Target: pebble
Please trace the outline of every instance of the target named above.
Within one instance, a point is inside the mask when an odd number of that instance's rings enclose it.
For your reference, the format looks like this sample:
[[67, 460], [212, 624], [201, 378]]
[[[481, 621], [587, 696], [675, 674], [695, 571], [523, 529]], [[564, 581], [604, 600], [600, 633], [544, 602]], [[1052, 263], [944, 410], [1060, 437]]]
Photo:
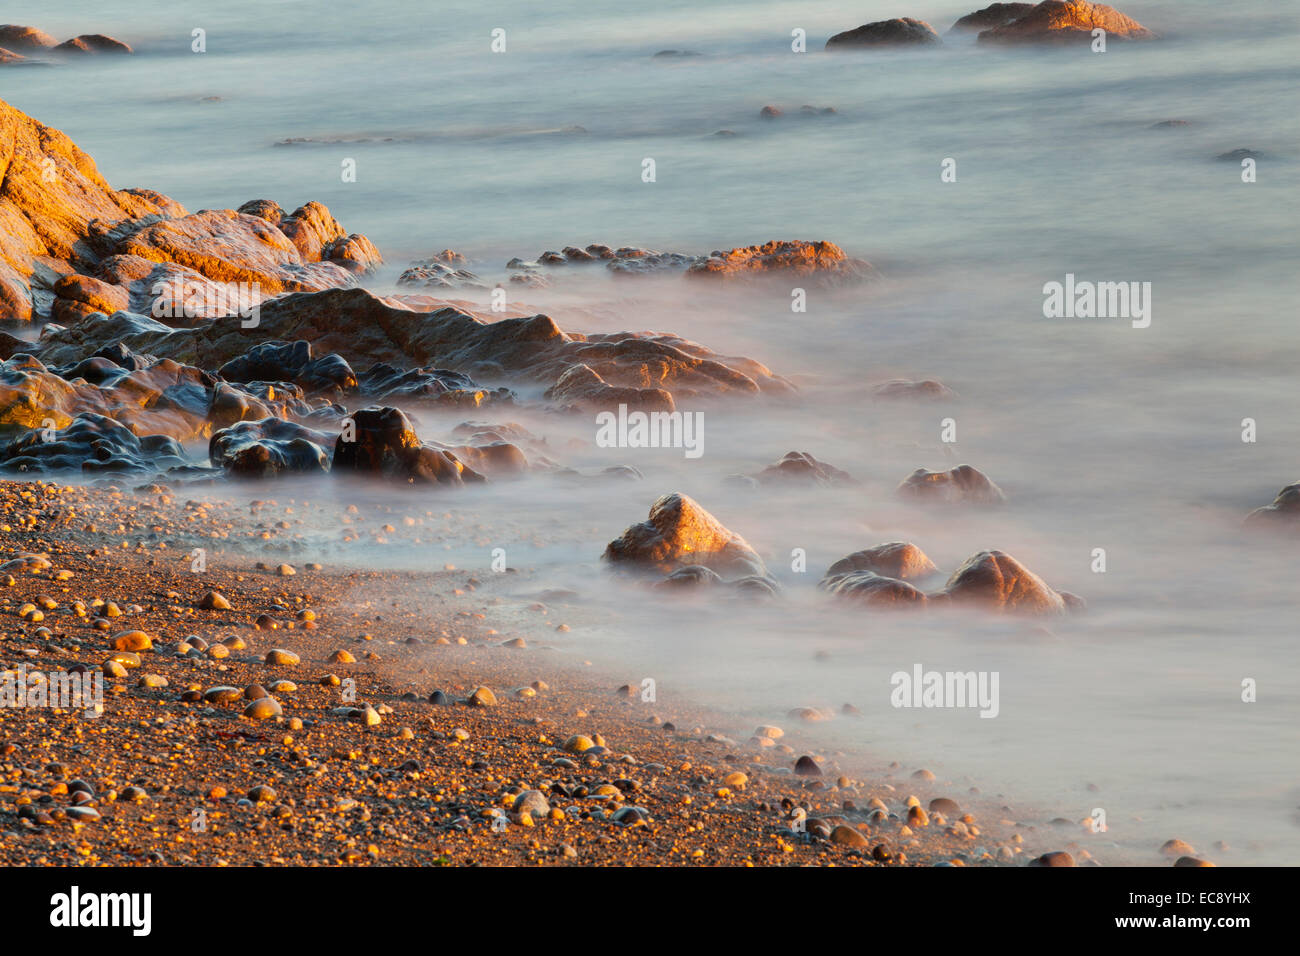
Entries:
[[115, 636], [112, 641], [113, 648], [118, 651], [142, 652], [152, 650], [153, 646], [152, 640], [146, 633], [139, 630], [123, 632]]
[[911, 777], [913, 779], [931, 781], [935, 779], [935, 775], [927, 769], [919, 769], [912, 774]]
[[551, 809], [545, 794], [539, 790], [533, 789], [524, 791], [515, 798], [512, 808], [517, 814], [527, 813], [534, 819], [541, 819], [549, 815]]
[[158, 688], [167, 687], [169, 682], [166, 678], [160, 675], [152, 674], [147, 674], [140, 677], [136, 685], [143, 688]]
[[332, 653], [328, 659], [328, 663], [343, 664], [351, 664], [356, 662], [355, 658], [347, 649], [339, 649]]
[[961, 816], [961, 808], [956, 802], [948, 798], [939, 797], [931, 800], [928, 806], [930, 813], [940, 813], [946, 816], [955, 817]]
[[840, 824], [831, 831], [830, 840], [834, 843], [847, 846], [864, 848], [868, 846], [868, 840], [860, 831], [853, 827], [845, 824]]
[[256, 785], [248, 791], [248, 798], [255, 803], [270, 802], [274, 801], [278, 795], [274, 788], [268, 785]]
[[595, 744], [591, 739], [583, 735], [572, 735], [563, 743], [563, 748], [567, 753], [579, 754], [591, 749]]
[[494, 693], [488, 688], [484, 686], [479, 686], [472, 692], [467, 701], [471, 706], [484, 707], [496, 706], [497, 699]]
[[807, 776], [821, 776], [822, 772], [821, 768], [813, 757], [806, 755], [799, 757], [794, 766], [794, 773], [798, 775]]
[[262, 720], [282, 716], [282, 709], [279, 703], [275, 698], [268, 696], [250, 701], [243, 713], [245, 717], [256, 720]]
[[227, 610], [231, 609], [231, 605], [227, 598], [223, 595], [216, 591], [208, 591], [199, 601], [198, 606], [200, 609], [213, 610]]
[[1072, 867], [1076, 865], [1074, 859], [1068, 852], [1062, 851], [1047, 852], [1030, 862], [1029, 866], [1036, 867]]
[[1163, 855], [1176, 857], [1185, 856], [1194, 856], [1196, 852], [1191, 845], [1180, 839], [1175, 838], [1169, 840], [1161, 846], [1160, 851]]
[[278, 665], [293, 666], [300, 663], [300, 657], [294, 652], [279, 648], [269, 650], [265, 658], [265, 663], [271, 665]]

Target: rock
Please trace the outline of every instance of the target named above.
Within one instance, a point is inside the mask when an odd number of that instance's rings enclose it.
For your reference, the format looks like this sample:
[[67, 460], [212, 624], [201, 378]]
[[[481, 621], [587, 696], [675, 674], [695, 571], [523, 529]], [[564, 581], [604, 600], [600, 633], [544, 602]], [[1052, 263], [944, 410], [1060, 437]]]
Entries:
[[269, 665], [286, 666], [295, 666], [299, 664], [301, 660], [299, 656], [295, 653], [285, 649], [277, 648], [268, 651], [265, 657], [265, 663]]
[[868, 23], [853, 29], [833, 35], [826, 43], [825, 49], [829, 51], [866, 47], [926, 45], [941, 43], [938, 35], [928, 23], [908, 17]]
[[834, 827], [830, 834], [831, 842], [841, 845], [857, 848], [865, 848], [869, 845], [866, 837], [860, 831], [853, 827], [845, 824], [841, 824]]
[[327, 433], [276, 417], [241, 421], [213, 432], [208, 448], [210, 462], [234, 478], [263, 479], [276, 476], [323, 474], [330, 470], [330, 453], [325, 449], [336, 440]]
[[783, 115], [783, 111], [774, 106], [766, 105], [761, 109], [759, 114], [761, 119], [769, 120], [777, 118]]
[[766, 569], [761, 559], [742, 538], [729, 530], [691, 498], [678, 492], [660, 497], [651, 507], [647, 521], [631, 526], [607, 546], [603, 558], [613, 564], [628, 564], [655, 569], [666, 574], [691, 565], [703, 566], [724, 577], [766, 576]]
[[1217, 865], [1209, 861], [1197, 858], [1193, 856], [1181, 856], [1173, 863], [1174, 867], [1214, 867]]
[[355, 657], [350, 652], [345, 649], [339, 649], [332, 653], [328, 659], [330, 663], [350, 664], [356, 662]]
[[1046, 853], [1031, 861], [1028, 865], [1032, 867], [1072, 867], [1076, 865], [1074, 859], [1068, 852], [1062, 851], [1055, 851]]
[[516, 814], [528, 813], [535, 821], [546, 818], [550, 812], [550, 805], [543, 791], [533, 789], [524, 791], [517, 796], [511, 808]]
[[956, 393], [946, 385], [935, 380], [926, 380], [916, 381], [901, 379], [894, 379], [872, 385], [872, 394], [878, 398], [886, 399], [948, 400], [956, 397]]
[[[49, 309], [54, 297], [46, 285], [31, 286], [36, 269], [59, 262], [58, 271], [84, 272], [99, 259], [93, 242], [88, 241], [91, 222], [97, 220], [108, 225], [150, 216], [184, 214], [184, 210], [169, 199], [147, 190], [114, 191], [101, 177], [94, 164], [69, 138], [0, 101], [0, 166], [5, 172], [0, 191], [0, 318], [30, 319], [35, 311]], [[40, 47], [47, 38], [31, 28], [9, 27], [10, 39], [0, 39], [0, 46], [14, 50], [20, 35]]]
[[248, 791], [248, 799], [255, 803], [272, 802], [276, 800], [278, 795], [274, 788], [268, 785], [256, 785]]
[[822, 776], [822, 770], [820, 766], [814, 758], [808, 755], [802, 755], [797, 760], [794, 766], [794, 774], [801, 776]]
[[949, 33], [975, 32], [1006, 25], [1027, 13], [1035, 7], [1034, 3], [996, 3], [964, 16], [957, 20], [950, 29]]
[[484, 686], [479, 686], [472, 692], [466, 702], [471, 706], [484, 707], [497, 706], [497, 699], [494, 693], [488, 688]]
[[904, 581], [880, 575], [871, 571], [851, 571], [845, 573], [829, 575], [819, 583], [819, 587], [836, 596], [874, 607], [920, 607], [926, 603], [927, 597], [920, 589]]
[[960, 465], [946, 472], [930, 472], [920, 467], [899, 485], [898, 492], [902, 497], [926, 502], [956, 505], [994, 506], [1004, 503], [1006, 499], [1001, 489], [985, 475], [970, 465]]
[[723, 583], [721, 577], [715, 572], [706, 567], [699, 565], [688, 565], [675, 570], [654, 585], [655, 589], [676, 590], [692, 590], [709, 587]]
[[1015, 19], [979, 33], [978, 41], [982, 43], [1017, 44], [1025, 43], [1057, 45], [1092, 43], [1092, 30], [1099, 28], [1105, 30], [1107, 40], [1139, 40], [1152, 39], [1156, 36], [1140, 24], [1109, 6], [1087, 2], [1087, 0], [1045, 0]]
[[354, 413], [351, 418], [355, 426], [354, 440], [350, 440], [346, 430], [336, 439], [331, 470], [373, 475], [420, 484], [460, 484], [484, 481], [483, 477], [463, 464], [452, 454], [420, 442], [410, 421], [401, 410], [390, 407], [369, 407]]
[[54, 47], [57, 41], [50, 35], [34, 27], [8, 24], [0, 25], [0, 47], [17, 52], [38, 52]]
[[205, 701], [217, 703], [232, 703], [243, 698], [243, 691], [236, 687], [227, 685], [213, 686], [204, 692], [203, 697]]
[[767, 467], [755, 477], [760, 483], [767, 484], [790, 483], [802, 483], [828, 485], [852, 483], [853, 479], [849, 474], [817, 459], [807, 452], [789, 452], [779, 461]]
[[227, 610], [231, 609], [231, 604], [223, 595], [215, 591], [208, 591], [200, 600], [198, 605], [200, 609], [213, 610]]
[[[8, 474], [55, 473], [77, 471], [86, 474], [128, 474], [151, 473], [186, 466], [189, 462], [180, 444], [173, 439], [162, 435], [138, 436], [126, 426], [111, 418], [93, 413], [83, 413], [75, 416], [66, 427], [58, 429], [50, 436], [40, 427], [33, 427], [0, 444], [0, 470]], [[0, 384], [0, 397], [6, 393]]]
[[955, 604], [974, 605], [991, 611], [1021, 614], [1059, 614], [1066, 610], [1066, 601], [1042, 580], [1009, 555], [1000, 551], [983, 551], [967, 559], [950, 577], [942, 593]]
[[852, 553], [832, 564], [826, 573], [827, 577], [858, 571], [868, 571], [884, 577], [907, 581], [919, 580], [938, 573], [938, 569], [919, 547], [907, 542], [890, 542]]
[[113, 38], [100, 34], [84, 34], [68, 40], [54, 47], [54, 52], [66, 54], [96, 54], [100, 53], [121, 54], [129, 54], [134, 53], [130, 46]]
[[266, 696], [251, 700], [243, 712], [243, 716], [256, 720], [262, 720], [282, 716], [282, 707], [274, 697]]
[[1161, 854], [1168, 857], [1193, 856], [1197, 853], [1191, 845], [1180, 839], [1175, 838], [1167, 841], [1160, 847]]
[[728, 279], [766, 274], [785, 276], [789, 275], [812, 278], [836, 284], [854, 282], [870, 277], [875, 269], [867, 262], [847, 256], [841, 248], [830, 241], [774, 240], [764, 244], [715, 252], [692, 263], [687, 269], [688, 276]]
[[571, 735], [564, 743], [562, 749], [569, 753], [580, 754], [595, 746], [594, 742], [589, 738], [583, 735]]
[[1294, 528], [1300, 524], [1300, 482], [1282, 488], [1269, 505], [1256, 509], [1248, 515], [1245, 522], [1248, 527]]
[[584, 364], [574, 366], [566, 370], [552, 387], [546, 390], [543, 397], [567, 410], [592, 412], [617, 408], [624, 406], [633, 411], [647, 412], [672, 412], [676, 407], [671, 391], [659, 388], [621, 387], [612, 385], [593, 369]]
[[149, 635], [141, 631], [135, 630], [120, 633], [113, 638], [112, 645], [115, 650], [122, 651], [138, 652], [149, 651], [153, 649], [152, 641]]
[[288, 343], [275, 340], [260, 343], [222, 365], [217, 374], [226, 381], [243, 383], [260, 382], [292, 382], [311, 392], [350, 392], [358, 389], [357, 377], [345, 359], [335, 351], [316, 359], [310, 342], [300, 340]]
[[959, 818], [962, 814], [961, 808], [957, 802], [948, 798], [940, 797], [932, 799], [929, 803], [928, 808], [930, 813], [937, 813], [946, 817]]

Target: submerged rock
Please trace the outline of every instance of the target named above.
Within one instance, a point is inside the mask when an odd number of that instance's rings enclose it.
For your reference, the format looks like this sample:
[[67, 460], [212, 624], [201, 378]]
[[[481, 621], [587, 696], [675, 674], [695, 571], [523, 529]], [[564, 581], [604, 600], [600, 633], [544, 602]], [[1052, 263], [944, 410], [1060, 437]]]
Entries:
[[123, 42], [102, 34], [84, 34], [68, 40], [54, 47], [54, 52], [65, 54], [96, 54], [100, 53], [121, 54], [129, 54], [133, 53], [132, 47]]
[[872, 572], [885, 577], [906, 581], [917, 580], [939, 573], [938, 569], [919, 547], [907, 542], [890, 542], [849, 554], [832, 564], [826, 573], [827, 577], [860, 571]]
[[1109, 6], [1080, 0], [1045, 0], [1015, 19], [982, 32], [977, 36], [980, 43], [1017, 44], [1021, 43], [1057, 45], [1092, 43], [1092, 31], [1099, 28], [1105, 30], [1107, 39], [1130, 40], [1154, 39], [1155, 35], [1140, 24]]
[[956, 393], [950, 388], [937, 380], [926, 380], [916, 381], [900, 379], [893, 379], [873, 385], [871, 391], [876, 398], [889, 399], [946, 400], [956, 398]]
[[825, 49], [830, 50], [883, 46], [903, 46], [936, 44], [942, 41], [929, 23], [909, 17], [873, 22], [833, 35], [826, 43]]
[[853, 483], [853, 479], [849, 474], [817, 459], [808, 452], [788, 452], [780, 461], [767, 467], [754, 478], [761, 484], [798, 483], [833, 485]]
[[857, 570], [834, 574], [829, 574], [818, 584], [822, 589], [838, 597], [849, 599], [871, 606], [882, 607], [924, 606], [928, 598], [919, 588], [903, 580], [885, 576], [869, 570]]
[[54, 47], [57, 41], [54, 37], [34, 27], [9, 24], [2, 24], [0, 28], [0, 46], [10, 50], [22, 53], [29, 52], [37, 52]]
[[221, 366], [217, 374], [226, 381], [244, 383], [264, 381], [283, 381], [292, 382], [310, 391], [336, 390], [345, 392], [357, 389], [358, 381], [347, 361], [338, 353], [331, 353], [318, 359], [313, 357], [312, 343], [301, 340], [289, 343], [273, 340], [257, 345]]
[[868, 277], [875, 271], [869, 263], [847, 256], [841, 248], [829, 241], [810, 242], [802, 240], [780, 241], [774, 240], [765, 244], [714, 252], [692, 264], [687, 270], [688, 275], [724, 278], [774, 273], [813, 277], [823, 280], [838, 282], [857, 281]]
[[1005, 496], [1001, 489], [986, 476], [971, 466], [962, 464], [946, 472], [932, 472], [920, 467], [899, 485], [898, 492], [902, 497], [946, 504], [964, 504], [991, 506], [1005, 502]]
[[725, 579], [754, 575], [765, 577], [767, 572], [764, 563], [743, 538], [731, 531], [691, 498], [681, 493], [663, 495], [651, 506], [647, 520], [629, 527], [605, 549], [603, 559], [611, 563], [638, 566], [668, 574], [693, 565], [704, 567]]
[[1067, 610], [1066, 599], [1010, 555], [997, 550], [981, 552], [969, 558], [952, 574], [941, 594], [955, 604], [975, 605], [991, 611], [1025, 614], [1060, 614]]

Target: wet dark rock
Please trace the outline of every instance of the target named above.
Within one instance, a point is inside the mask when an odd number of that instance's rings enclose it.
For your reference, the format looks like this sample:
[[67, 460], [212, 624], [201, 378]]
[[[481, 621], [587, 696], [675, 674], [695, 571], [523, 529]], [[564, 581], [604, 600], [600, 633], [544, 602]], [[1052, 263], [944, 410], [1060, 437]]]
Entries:
[[1033, 9], [1034, 3], [995, 3], [989, 6], [959, 18], [950, 29], [949, 33], [976, 32], [1002, 26], [1015, 20]]
[[710, 587], [722, 583], [722, 578], [715, 572], [708, 568], [701, 565], [688, 565], [674, 571], [656, 584], [655, 588], [677, 590], [694, 589], [702, 587]]
[[1062, 851], [1044, 853], [1027, 864], [1032, 867], [1072, 867], [1076, 865], [1074, 859], [1068, 852]]
[[900, 379], [895, 379], [872, 385], [872, 392], [875, 397], [883, 399], [945, 400], [955, 398], [957, 393], [942, 383], [934, 380], [915, 381]]
[[969, 558], [953, 573], [942, 593], [953, 603], [977, 606], [990, 611], [1023, 614], [1061, 614], [1067, 609], [1066, 600], [1041, 579], [1008, 554], [1000, 551], [983, 551]]
[[450, 370], [421, 368], [402, 370], [386, 363], [377, 363], [357, 378], [357, 384], [364, 395], [380, 402], [413, 401], [426, 402], [470, 408], [493, 404], [510, 403], [514, 395], [506, 388], [489, 389], [475, 383], [468, 375]]
[[65, 54], [98, 54], [102, 53], [117, 54], [130, 54], [134, 51], [129, 45], [106, 35], [98, 34], [85, 34], [73, 38], [59, 44], [53, 48], [54, 52]]
[[242, 421], [214, 432], [209, 443], [209, 457], [213, 465], [229, 475], [244, 478], [264, 478], [286, 474], [320, 474], [330, 471], [329, 448], [335, 436], [281, 419], [269, 417], [258, 420]]
[[337, 352], [313, 359], [311, 342], [300, 340], [288, 343], [277, 341], [262, 342], [221, 366], [217, 374], [227, 381], [240, 383], [280, 381], [293, 382], [309, 392], [332, 390], [347, 392], [355, 390], [358, 386], [357, 378], [347, 361]]
[[844, 573], [829, 575], [820, 582], [819, 587], [836, 596], [874, 607], [896, 607], [923, 606], [927, 599], [925, 594], [915, 586], [904, 581], [884, 576], [871, 571], [852, 571]]
[[1247, 516], [1245, 524], [1249, 527], [1268, 527], [1292, 529], [1300, 526], [1300, 482], [1282, 488], [1269, 505], [1256, 509]]
[[351, 415], [355, 428], [355, 440], [348, 441], [346, 431], [335, 442], [331, 469], [337, 472], [378, 476], [420, 484], [459, 484], [484, 481], [483, 476], [464, 465], [452, 454], [425, 444], [420, 441], [410, 421], [401, 410], [390, 407], [369, 407]]
[[847, 473], [815, 458], [807, 452], [789, 452], [779, 461], [767, 467], [755, 477], [761, 484], [800, 483], [826, 485], [839, 485], [853, 483], [852, 477]]
[[138, 436], [117, 421], [95, 413], [82, 413], [73, 418], [67, 427], [53, 431], [48, 437], [44, 428], [29, 429], [0, 445], [0, 470], [7, 474], [73, 472], [104, 474], [138, 474], [156, 472], [186, 465], [188, 461], [181, 446], [174, 439], [159, 435]]
[[400, 286], [428, 289], [444, 289], [448, 290], [465, 289], [485, 290], [490, 286], [473, 272], [442, 260], [438, 256], [430, 259], [414, 262], [397, 277], [396, 284]]

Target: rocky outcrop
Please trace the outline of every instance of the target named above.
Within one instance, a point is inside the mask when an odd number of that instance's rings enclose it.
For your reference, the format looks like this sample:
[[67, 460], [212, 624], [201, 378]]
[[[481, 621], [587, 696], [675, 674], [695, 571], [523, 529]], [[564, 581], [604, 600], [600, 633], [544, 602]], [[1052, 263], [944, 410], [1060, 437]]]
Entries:
[[376, 477], [419, 485], [434, 484], [459, 485], [466, 483], [484, 481], [483, 476], [463, 464], [451, 453], [421, 442], [407, 416], [398, 409], [390, 407], [371, 407], [358, 411], [349, 417], [355, 425], [353, 435], [345, 428], [335, 441], [332, 462], [333, 472]]
[[856, 572], [871, 572], [881, 576], [906, 581], [923, 580], [939, 573], [938, 569], [926, 554], [916, 545], [906, 542], [891, 542], [849, 554], [831, 565], [826, 574], [826, 578]]
[[[378, 265], [380, 256], [366, 237], [346, 234], [324, 206], [312, 202], [288, 215], [266, 199], [244, 205], [254, 213], [210, 209], [190, 215], [172, 199], [147, 189], [113, 190], [101, 177], [94, 164], [67, 136], [0, 102], [0, 319], [21, 320], [54, 315], [63, 323], [97, 311], [122, 307], [122, 296], [90, 280], [124, 288], [130, 308], [164, 318], [153, 306], [168, 284], [193, 283], [198, 288], [186, 297], [219, 305], [182, 312], [185, 319], [239, 311], [224, 307], [231, 294], [212, 285], [241, 284], [251, 289], [251, 305], [263, 297], [290, 291], [314, 291], [351, 285], [355, 275]], [[101, 41], [82, 38], [88, 47], [112, 48]]]
[[995, 3], [989, 6], [962, 17], [955, 22], [950, 29], [949, 33], [965, 33], [976, 32], [1003, 26], [1024, 15], [1034, 8], [1034, 3]]
[[43, 428], [28, 429], [16, 438], [0, 444], [0, 469], [8, 474], [70, 472], [90, 474], [131, 474], [155, 472], [188, 465], [184, 453], [177, 441], [161, 435], [139, 436], [112, 418], [92, 413], [80, 413], [65, 427], [51, 432]]
[[1021, 614], [1060, 614], [1071, 608], [1076, 608], [1083, 602], [1071, 595], [1069, 601], [1010, 555], [997, 550], [981, 552], [969, 558], [952, 574], [941, 594], [955, 605], [975, 606], [990, 611]]
[[[312, 294], [291, 294], [261, 305], [256, 335], [285, 342], [308, 340], [321, 352], [336, 351], [354, 364], [363, 361], [380, 363], [399, 355], [417, 366], [456, 370], [478, 381], [510, 381], [554, 387], [569, 370], [585, 365], [609, 387], [638, 390], [648, 402], [663, 404], [664, 391], [678, 400], [724, 395], [791, 394], [792, 385], [751, 359], [721, 356], [696, 343], [669, 334], [620, 332], [585, 335], [561, 330], [548, 315], [484, 321], [460, 309], [445, 306], [424, 313], [359, 289], [341, 289]], [[237, 317], [217, 319], [192, 328], [173, 329], [143, 317], [120, 313], [106, 318], [93, 317], [47, 337], [41, 353], [47, 362], [69, 362], [119, 342], [134, 350], [205, 368], [217, 368], [248, 351], [250, 332]], [[609, 392], [614, 407], [628, 392]]]
[[920, 467], [898, 486], [898, 494], [905, 498], [929, 503], [992, 506], [1005, 502], [1005, 495], [995, 483], [981, 472], [971, 466], [963, 464], [948, 471], [932, 472]]
[[1044, 0], [1022, 15], [1002, 25], [981, 32], [977, 40], [982, 43], [1063, 45], [1092, 42], [1092, 31], [1099, 28], [1106, 31], [1107, 40], [1138, 40], [1153, 39], [1155, 35], [1139, 23], [1109, 6], [1080, 0]]
[[842, 249], [831, 242], [794, 240], [790, 241], [773, 241], [765, 244], [716, 252], [693, 263], [687, 270], [688, 275], [715, 278], [733, 278], [763, 274], [774, 274], [810, 277], [837, 282], [852, 282], [868, 278], [874, 270], [867, 262], [847, 256]]
[[887, 46], [907, 46], [937, 44], [941, 42], [939, 36], [928, 23], [909, 17], [868, 23], [853, 29], [832, 36], [826, 43], [825, 50], [840, 50], [857, 48]]
[[730, 530], [690, 497], [679, 492], [661, 496], [651, 507], [647, 520], [629, 527], [605, 549], [603, 559], [615, 565], [654, 570], [666, 576], [692, 565], [706, 568], [722, 578], [766, 577], [766, 569], [760, 557], [741, 537]]

